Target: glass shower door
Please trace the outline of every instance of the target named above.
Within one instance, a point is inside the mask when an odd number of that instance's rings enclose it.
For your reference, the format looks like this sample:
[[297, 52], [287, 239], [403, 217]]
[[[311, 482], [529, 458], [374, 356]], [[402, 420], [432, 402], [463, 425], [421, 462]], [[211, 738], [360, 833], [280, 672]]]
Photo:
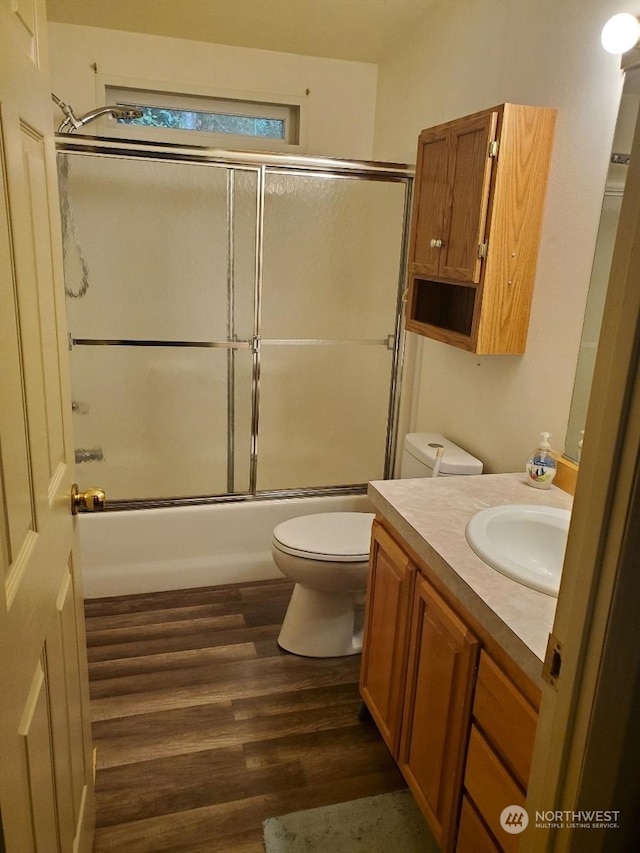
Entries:
[[68, 319], [71, 338], [72, 389], [78, 478], [81, 490], [98, 481], [111, 501], [163, 499], [248, 492], [250, 485], [250, 457], [254, 400], [252, 339], [254, 334], [258, 169], [70, 153], [58, 154]]
[[260, 338], [260, 398], [257, 482], [258, 491], [357, 485], [384, 476], [389, 427], [399, 275], [401, 269], [406, 183], [373, 178], [267, 171], [265, 182], [263, 261]]
[[390, 473], [401, 347], [399, 289], [402, 276], [410, 178], [406, 169], [377, 164], [316, 163], [312, 160], [153, 147], [98, 140], [65, 140], [58, 154], [78, 480], [81, 490], [99, 482], [114, 508], [332, 490], [350, 492]]

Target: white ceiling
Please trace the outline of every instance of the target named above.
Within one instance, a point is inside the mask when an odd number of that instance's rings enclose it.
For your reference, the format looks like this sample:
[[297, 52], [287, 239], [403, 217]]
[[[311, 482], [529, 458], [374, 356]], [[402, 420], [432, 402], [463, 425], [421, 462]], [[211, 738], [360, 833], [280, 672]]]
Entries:
[[48, 17], [50, 21], [175, 37], [238, 46], [331, 58], [373, 62], [378, 62], [392, 46], [398, 44], [416, 22], [437, 0], [46, 0]]

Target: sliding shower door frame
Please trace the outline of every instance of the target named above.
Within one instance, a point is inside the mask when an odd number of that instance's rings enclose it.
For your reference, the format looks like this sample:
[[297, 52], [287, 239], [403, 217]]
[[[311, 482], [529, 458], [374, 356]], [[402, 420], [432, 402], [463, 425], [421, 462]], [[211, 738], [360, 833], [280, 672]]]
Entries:
[[[342, 345], [385, 346], [392, 354], [384, 465], [384, 479], [391, 477], [397, 445], [397, 429], [404, 348], [404, 311], [408, 234], [414, 169], [405, 165], [328, 158], [226, 151], [201, 147], [57, 134], [56, 152], [133, 160], [211, 164], [227, 167], [227, 341], [175, 341], [69, 338], [69, 348], [76, 346], [171, 347], [227, 349], [227, 494], [149, 499], [128, 499], [108, 502], [107, 510], [119, 510], [277, 499], [294, 497], [357, 494], [366, 493], [367, 483], [260, 491], [257, 487], [260, 398], [261, 351], [264, 346], [338, 346]], [[405, 185], [402, 233], [395, 316], [393, 331], [384, 339], [356, 340], [302, 339], [263, 339], [261, 331], [261, 309], [263, 293], [265, 184], [267, 175], [284, 173], [302, 176], [336, 178], [352, 178], [394, 182]], [[253, 309], [253, 333], [250, 339], [238, 339], [235, 326], [234, 239], [234, 180], [237, 169], [256, 173], [256, 222]], [[250, 447], [249, 452], [249, 483], [247, 492], [234, 491], [235, 427], [235, 355], [238, 350], [251, 350], [252, 355]]]

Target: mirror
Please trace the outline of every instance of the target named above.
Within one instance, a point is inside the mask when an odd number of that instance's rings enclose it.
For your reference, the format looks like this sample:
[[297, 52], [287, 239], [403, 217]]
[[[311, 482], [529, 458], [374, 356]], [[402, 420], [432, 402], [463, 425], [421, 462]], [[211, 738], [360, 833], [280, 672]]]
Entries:
[[585, 422], [606, 292], [608, 281], [631, 146], [640, 106], [640, 66], [628, 70], [626, 74], [614, 136], [613, 148], [607, 178], [589, 288], [565, 444], [565, 456], [577, 462], [580, 460], [581, 443]]

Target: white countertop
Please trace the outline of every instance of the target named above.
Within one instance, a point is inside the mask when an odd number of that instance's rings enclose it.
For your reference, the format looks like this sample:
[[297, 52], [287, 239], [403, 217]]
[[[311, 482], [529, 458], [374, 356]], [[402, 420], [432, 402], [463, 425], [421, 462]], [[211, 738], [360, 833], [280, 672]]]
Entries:
[[556, 598], [540, 593], [506, 577], [489, 566], [474, 553], [466, 541], [465, 530], [468, 521], [476, 512], [491, 506], [516, 503], [542, 505], [571, 509], [573, 497], [553, 485], [549, 490], [534, 489], [527, 485], [524, 473], [375, 481], [369, 484], [368, 495], [375, 508], [445, 584], [468, 612], [483, 625], [511, 658], [534, 680], [538, 680], [555, 614]]

